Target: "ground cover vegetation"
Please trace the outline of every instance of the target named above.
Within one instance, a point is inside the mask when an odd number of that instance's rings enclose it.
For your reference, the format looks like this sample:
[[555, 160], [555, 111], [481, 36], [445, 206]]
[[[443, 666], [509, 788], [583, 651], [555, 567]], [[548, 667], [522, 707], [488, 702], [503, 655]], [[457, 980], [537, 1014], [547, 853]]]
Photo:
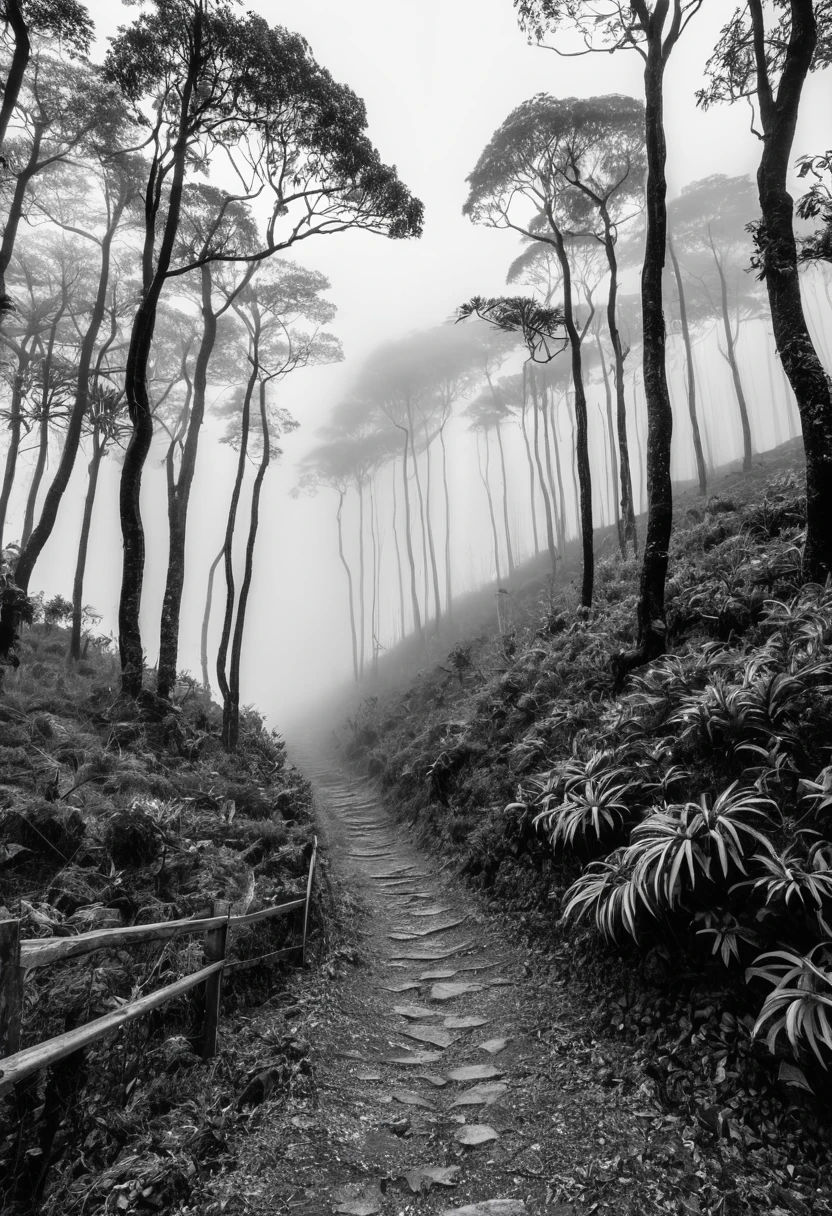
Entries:
[[614, 637], [626, 637], [637, 592], [637, 563], [614, 554], [598, 562], [594, 609], [580, 607], [576, 552], [572, 587], [531, 585], [502, 607], [497, 625], [457, 643], [443, 661], [419, 672], [409, 685], [364, 700], [341, 733], [344, 752], [385, 786], [403, 815], [499, 909], [526, 928], [553, 958], [559, 976], [591, 988], [599, 1022], [638, 1041], [666, 1106], [704, 1121], [714, 1134], [758, 1146], [790, 1127], [812, 1160], [814, 1130], [828, 1121], [832, 1056], [832, 834], [829, 827], [832, 591], [806, 580], [802, 561], [805, 518], [802, 470], [787, 448], [753, 470], [721, 476], [708, 499], [688, 490], [679, 503], [668, 587], [669, 651], [619, 686], [609, 661]]
[[[0, 904], [3, 917], [19, 917], [26, 938], [69, 937], [80, 932], [208, 914], [219, 900], [236, 915], [304, 894], [313, 830], [308, 782], [286, 761], [284, 745], [250, 709], [241, 715], [239, 746], [231, 757], [222, 746], [222, 711], [195, 680], [174, 704], [162, 702], [152, 717], [119, 698], [119, 659], [89, 621], [80, 662], [66, 667], [71, 604], [59, 597], [40, 606], [37, 622], [21, 638], [22, 666], [4, 679], [0, 723], [3, 771], [0, 803]], [[40, 1210], [47, 1212], [167, 1210], [198, 1192], [201, 1181], [227, 1159], [226, 1139], [244, 1116], [241, 1097], [256, 1076], [272, 1090], [303, 1084], [307, 1048], [281, 1032], [264, 1042], [246, 1033], [242, 1010], [271, 998], [282, 1001], [284, 959], [243, 970], [227, 981], [219, 1059], [201, 1061], [200, 996], [190, 992], [41, 1076], [36, 1075], [3, 1100], [0, 1127], [0, 1201], [5, 1212]], [[202, 940], [186, 939], [105, 950], [27, 973], [21, 1047], [27, 1047], [103, 1014], [201, 966]], [[289, 917], [235, 931], [230, 940], [230, 958], [254, 960], [289, 943], [296, 926]]]

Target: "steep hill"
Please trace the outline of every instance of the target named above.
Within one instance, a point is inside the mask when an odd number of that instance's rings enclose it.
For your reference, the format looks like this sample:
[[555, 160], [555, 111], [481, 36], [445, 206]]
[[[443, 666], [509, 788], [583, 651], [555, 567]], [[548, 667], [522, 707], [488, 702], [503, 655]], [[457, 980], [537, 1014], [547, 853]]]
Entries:
[[[0, 708], [0, 919], [20, 918], [24, 937], [69, 936], [86, 930], [156, 922], [209, 913], [214, 900], [225, 901], [234, 913], [252, 910], [304, 892], [312, 832], [310, 786], [287, 761], [283, 744], [252, 711], [244, 715], [238, 752], [228, 757], [220, 747], [221, 712], [197, 684], [179, 684], [175, 706], [147, 695], [140, 709], [118, 698], [118, 664], [105, 642], [89, 640], [82, 663], [67, 666], [68, 631], [42, 620], [24, 633], [19, 670], [4, 672]], [[13, 1098], [0, 1100], [0, 1209], [22, 1212], [40, 1197], [44, 1213], [169, 1210], [199, 1193], [200, 1184], [227, 1159], [226, 1139], [240, 1117], [233, 1103], [252, 1075], [269, 1066], [287, 1081], [296, 1073], [306, 1050], [278, 1036], [267, 1046], [248, 1030], [238, 1011], [281, 991], [280, 966], [265, 964], [239, 973], [225, 988], [222, 1065], [201, 1062], [195, 1033], [200, 1011], [190, 992], [104, 1042], [23, 1083]], [[22, 1048], [42, 1041], [171, 982], [201, 965], [201, 941], [182, 937], [175, 941], [104, 951], [28, 973], [25, 984]], [[251, 960], [284, 945], [290, 922], [279, 919], [234, 932], [230, 954]]]

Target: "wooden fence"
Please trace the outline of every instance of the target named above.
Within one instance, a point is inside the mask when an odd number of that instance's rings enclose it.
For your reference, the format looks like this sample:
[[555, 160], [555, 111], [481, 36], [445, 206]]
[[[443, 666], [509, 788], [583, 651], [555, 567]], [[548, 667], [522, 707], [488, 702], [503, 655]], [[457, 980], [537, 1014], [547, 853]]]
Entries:
[[[18, 920], [0, 921], [0, 1097], [28, 1076], [50, 1066], [199, 985], [205, 983], [205, 1008], [202, 1055], [208, 1059], [216, 1053], [223, 976], [300, 951], [305, 965], [310, 906], [317, 856], [317, 841], [315, 837], [309, 867], [305, 897], [245, 915], [233, 916], [215, 906], [213, 916], [89, 932], [72, 937], [20, 940]], [[204, 934], [204, 963], [200, 970], [90, 1022], [25, 1050], [19, 1050], [24, 981], [28, 971], [106, 948], [167, 940], [192, 934]], [[228, 931], [289, 913], [303, 908], [302, 939], [298, 944], [251, 959], [226, 961]]]

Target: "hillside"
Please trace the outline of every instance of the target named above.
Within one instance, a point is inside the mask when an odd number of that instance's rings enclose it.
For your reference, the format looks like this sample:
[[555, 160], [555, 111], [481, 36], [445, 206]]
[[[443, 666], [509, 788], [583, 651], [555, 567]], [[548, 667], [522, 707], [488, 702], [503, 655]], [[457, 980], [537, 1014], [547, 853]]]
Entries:
[[343, 754], [378, 781], [400, 816], [500, 912], [521, 926], [555, 962], [558, 975], [594, 995], [598, 1025], [648, 1049], [655, 1085], [668, 1109], [697, 1114], [722, 1134], [736, 1120], [750, 1144], [793, 1133], [811, 1159], [804, 1135], [828, 1137], [832, 1040], [832, 836], [828, 816], [832, 738], [832, 591], [802, 584], [800, 549], [803, 509], [801, 472], [794, 452], [784, 448], [761, 459], [750, 475], [728, 471], [705, 502], [689, 493], [678, 498], [670, 569], [668, 654], [616, 691], [608, 659], [631, 640], [638, 564], [610, 555], [598, 561], [595, 607], [577, 610], [567, 578], [550, 592], [538, 584], [515, 596], [508, 629], [481, 628], [405, 683], [364, 699], [340, 732]]
[[[197, 684], [179, 684], [174, 706], [145, 693], [141, 706], [118, 698], [118, 661], [105, 642], [91, 639], [78, 666], [67, 666], [68, 631], [42, 618], [22, 638], [19, 670], [4, 672], [0, 719], [0, 919], [21, 918], [23, 937], [69, 936], [86, 930], [156, 922], [209, 913], [213, 900], [227, 901], [233, 913], [255, 910], [304, 891], [313, 830], [309, 785], [286, 760], [283, 742], [251, 711], [244, 716], [238, 753], [229, 757], [220, 747], [221, 711]], [[264, 1044], [240, 1012], [282, 992], [281, 965], [265, 964], [243, 971], [226, 985], [221, 1031], [222, 1061], [201, 1062], [194, 1033], [199, 1024], [199, 1005], [188, 993], [101, 1044], [26, 1082], [0, 1106], [0, 1209], [12, 1213], [41, 1198], [44, 1213], [165, 1210], [198, 1196], [201, 1184], [228, 1158], [227, 1139], [241, 1118], [234, 1101], [253, 1075], [271, 1067], [288, 1083], [301, 1067], [306, 1048], [280, 1033]], [[25, 985], [22, 1048], [43, 1041], [200, 967], [201, 939], [180, 940], [104, 951], [28, 973]], [[291, 917], [234, 932], [230, 956], [252, 959], [285, 945]]]

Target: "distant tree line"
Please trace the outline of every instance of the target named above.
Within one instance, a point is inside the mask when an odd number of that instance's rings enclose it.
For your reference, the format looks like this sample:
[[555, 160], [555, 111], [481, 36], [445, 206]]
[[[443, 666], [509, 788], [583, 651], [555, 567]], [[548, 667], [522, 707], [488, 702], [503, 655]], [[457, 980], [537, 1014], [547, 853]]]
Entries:
[[[263, 479], [293, 421], [275, 400], [274, 389], [292, 370], [341, 358], [339, 343], [326, 330], [334, 315], [326, 278], [287, 261], [285, 253], [308, 238], [358, 229], [399, 239], [420, 235], [423, 209], [367, 139], [364, 103], [317, 64], [303, 38], [217, 0], [155, 0], [118, 31], [100, 65], [88, 58], [95, 29], [85, 8], [74, 0], [3, 0], [2, 53], [5, 79], [0, 111], [0, 187], [5, 218], [0, 249], [0, 337], [7, 444], [0, 502], [1, 539], [24, 440], [38, 449], [21, 532], [4, 550], [0, 650], [9, 662], [35, 567], [57, 523], [77, 458], [85, 448], [90, 461], [73, 590], [71, 655], [79, 656], [84, 580], [99, 471], [106, 454], [117, 450], [121, 464], [119, 503], [123, 556], [118, 626], [124, 696], [149, 696], [140, 621], [146, 541], [140, 499], [143, 471], [154, 440], [163, 444], [169, 520], [167, 576], [160, 625], [155, 695], [170, 699], [176, 682], [189, 507], [207, 406], [207, 384], [225, 391], [220, 411], [238, 462], [221, 550], [227, 590], [216, 673], [224, 701], [224, 742], [233, 749], [237, 730], [241, 654]], [[233, 550], [242, 483], [252, 460], [256, 466], [241, 585], [235, 587]], [[46, 485], [47, 455], [54, 436], [61, 447], [57, 467]]]

